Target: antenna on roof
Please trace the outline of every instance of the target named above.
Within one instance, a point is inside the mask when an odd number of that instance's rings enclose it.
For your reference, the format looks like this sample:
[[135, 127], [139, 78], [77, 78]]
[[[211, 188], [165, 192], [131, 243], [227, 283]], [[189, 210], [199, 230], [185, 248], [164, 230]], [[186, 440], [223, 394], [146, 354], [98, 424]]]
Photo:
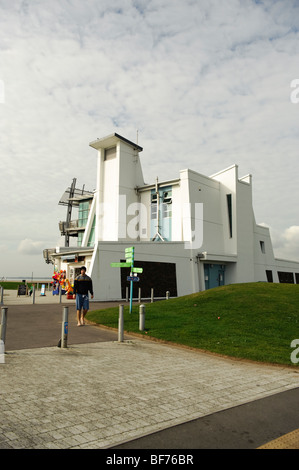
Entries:
[[136, 142], [138, 146], [138, 130], [137, 128], [137, 131]]
[[[67, 207], [67, 211], [66, 226], [67, 228], [69, 226], [71, 219], [72, 209], [73, 203], [71, 200], [71, 198], [73, 198], [75, 193], [76, 179], [77, 178], [73, 178], [69, 193], [69, 199]], [[69, 245], [69, 234], [66, 230], [65, 235], [65, 247], [68, 247]]]
[[156, 217], [156, 223], [157, 231], [155, 235], [152, 239], [152, 241], [155, 241], [157, 237], [161, 239], [160, 240], [164, 242], [165, 241], [161, 234], [160, 233], [160, 214], [159, 216], [160, 208], [160, 199], [159, 190], [158, 177], [156, 177], [155, 192], [157, 208]]

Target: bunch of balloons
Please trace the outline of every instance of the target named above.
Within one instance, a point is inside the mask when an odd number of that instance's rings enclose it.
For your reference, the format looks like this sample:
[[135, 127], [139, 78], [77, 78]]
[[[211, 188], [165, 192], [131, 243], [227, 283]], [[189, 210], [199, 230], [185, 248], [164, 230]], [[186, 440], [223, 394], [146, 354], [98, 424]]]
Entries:
[[59, 271], [54, 271], [54, 273], [52, 277], [53, 280], [52, 280], [51, 284], [53, 284], [53, 291], [60, 288], [66, 292], [68, 294], [72, 294], [73, 290], [73, 288], [69, 281], [66, 277], [66, 271], [61, 270]]
[[71, 295], [73, 292], [73, 288], [68, 279], [66, 279], [66, 290], [67, 294]]

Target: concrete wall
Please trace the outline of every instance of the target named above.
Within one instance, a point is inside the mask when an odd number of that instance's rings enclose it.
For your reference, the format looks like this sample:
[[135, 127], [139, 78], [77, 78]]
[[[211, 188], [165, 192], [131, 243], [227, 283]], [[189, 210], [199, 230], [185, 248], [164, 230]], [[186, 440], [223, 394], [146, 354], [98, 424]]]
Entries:
[[105, 143], [101, 143], [101, 147], [98, 150], [97, 173], [97, 188], [95, 193], [96, 203], [96, 241], [114, 241], [127, 238], [127, 228], [129, 219], [131, 215], [127, 213], [126, 208], [131, 204], [139, 201], [135, 189], [136, 186], [144, 184], [138, 151], [130, 145], [116, 138], [114, 144], [116, 148], [116, 154], [105, 159]]
[[[178, 296], [186, 295], [192, 292], [199, 290], [198, 283], [198, 277], [194, 260], [190, 260], [189, 253], [184, 247], [184, 243], [180, 242], [159, 243], [153, 242], [135, 242], [135, 261], [163, 262], [176, 263], [177, 284]], [[127, 242], [100, 242], [97, 248], [97, 252], [91, 275], [93, 281], [95, 296], [95, 300], [116, 300], [121, 299], [121, 291], [120, 268], [111, 267], [111, 263], [118, 262], [125, 257], [125, 249], [129, 246]], [[157, 271], [157, 284], [159, 281], [159, 274]]]

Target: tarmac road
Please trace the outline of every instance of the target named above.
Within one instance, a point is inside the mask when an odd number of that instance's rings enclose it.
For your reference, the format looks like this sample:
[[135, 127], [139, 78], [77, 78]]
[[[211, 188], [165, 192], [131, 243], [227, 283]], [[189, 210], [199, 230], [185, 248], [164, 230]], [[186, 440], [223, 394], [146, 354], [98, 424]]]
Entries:
[[[60, 304], [54, 303], [50, 304], [26, 305], [19, 305], [9, 306], [7, 322], [9, 326], [6, 333], [6, 342], [5, 347], [6, 351], [18, 349], [27, 349], [57, 346], [61, 336], [62, 314], [64, 306], [68, 306], [68, 321], [69, 325], [68, 332], [68, 345], [76, 344], [111, 341], [117, 341], [118, 337], [118, 332], [86, 324], [81, 327], [77, 327], [76, 310], [74, 302]], [[109, 303], [105, 304], [96, 302], [91, 304], [93, 310], [100, 308], [105, 308], [106, 305], [110, 306], [117, 305], [117, 303]]]
[[[299, 415], [298, 411], [299, 395], [299, 388], [297, 388], [239, 406], [184, 423], [123, 444], [113, 448], [118, 449], [178, 449], [182, 448], [187, 449], [256, 449], [263, 446], [273, 449], [299, 449]], [[271, 441], [280, 438], [276, 443]]]
[[[118, 450], [133, 449], [256, 449], [262, 446], [270, 448], [299, 449], [299, 368], [279, 368], [265, 366], [265, 373], [261, 365], [256, 365], [256, 383], [253, 390], [264, 389], [265, 393], [256, 393], [256, 399], [249, 390], [247, 399], [245, 382], [254, 370], [254, 365], [244, 366], [245, 376], [242, 376], [243, 367], [240, 361], [232, 364], [233, 369], [240, 367], [239, 385], [240, 391], [232, 389], [231, 402], [222, 408], [215, 403], [215, 412], [208, 410], [204, 416], [161, 429], [157, 426], [148, 427], [151, 431], [134, 439], [129, 436], [138, 435], [137, 431], [121, 432], [119, 436], [127, 436], [120, 444], [120, 437], [110, 437], [111, 427], [104, 428], [103, 434], [107, 434], [106, 440], [93, 429], [90, 433], [82, 432], [89, 427], [87, 423], [81, 424], [82, 434], [73, 437], [82, 440], [81, 447], [86, 448], [82, 439], [86, 439], [86, 447], [91, 446]], [[61, 304], [57, 303], [57, 298], [37, 299], [37, 304], [31, 305], [30, 300], [26, 299], [26, 304], [6, 297], [8, 316], [5, 349], [8, 354], [7, 365], [0, 372], [9, 373], [9, 367], [18, 369], [20, 363], [26, 365], [31, 358], [37, 369], [40, 360], [41, 366], [34, 380], [38, 380], [40, 375], [44, 373], [43, 364], [60, 363], [55, 349], [47, 349], [57, 345], [61, 334], [62, 310], [66, 304], [69, 308], [69, 323], [68, 346], [75, 345], [65, 357], [72, 368], [72, 356], [85, 357], [90, 362], [91, 370], [97, 362], [107, 363], [107, 374], [114, 354], [119, 361], [117, 347], [111, 348], [107, 345], [117, 341], [117, 332], [88, 324], [82, 327], [77, 327], [75, 305], [72, 301]], [[151, 392], [151, 380], [157, 381], [151, 364], [166, 366], [164, 373], [167, 384], [169, 374], [170, 400], [174, 403], [180, 403], [175, 394], [176, 386], [179, 393], [184, 393], [197, 403], [191, 388], [193, 382], [181, 384], [175, 380], [176, 372], [175, 367], [181, 375], [187, 364], [191, 364], [191, 368], [198, 367], [195, 355], [179, 348], [155, 345], [145, 339], [123, 348], [124, 360], [124, 366], [131, 372], [129, 361], [136, 361], [137, 377], [145, 377], [144, 389], [139, 393], [144, 394], [144, 418], [139, 420], [142, 426], [146, 416], [147, 392], [154, 394], [157, 386], [165, 393], [162, 384], [157, 383]], [[32, 442], [36, 449], [38, 439], [45, 435], [45, 446], [77, 447], [68, 437], [57, 439], [54, 433], [63, 435], [61, 424], [54, 422], [48, 430], [32, 436], [25, 441], [17, 437], [17, 428], [0, 428], [0, 448], [24, 447], [26, 442]], [[219, 375], [220, 383], [215, 382], [215, 396], [221, 397], [221, 387], [226, 390], [231, 379], [235, 382], [234, 375], [229, 379], [225, 375], [230, 372], [229, 364], [219, 362], [215, 367], [215, 374]], [[159, 421], [161, 413], [156, 415], [158, 407], [169, 415], [167, 419], [171, 422], [171, 405], [166, 402], [159, 404], [158, 399], [149, 401], [151, 407], [148, 412], [150, 418]], [[207, 356], [208, 365], [203, 370], [203, 377], [207, 374], [207, 380], [203, 380], [204, 387], [210, 386], [213, 357]], [[9, 396], [3, 407], [13, 426], [15, 419], [16, 408], [9, 409]], [[110, 397], [112, 410], [116, 406], [107, 375], [106, 384], [107, 390], [106, 395]], [[124, 421], [128, 415], [136, 417], [134, 410], [123, 407]], [[108, 304], [92, 302], [90, 306], [92, 310], [104, 307]], [[234, 399], [234, 393], [245, 396], [239, 405]], [[126, 379], [130, 385], [132, 380], [126, 375], [124, 379], [123, 392], [127, 390]], [[6, 383], [2, 382], [4, 388], [10, 390], [10, 379], [8, 374]], [[204, 399], [211, 401], [212, 387]], [[199, 359], [204, 366], [205, 356], [199, 354]], [[20, 396], [19, 407], [22, 408], [24, 399]], [[93, 431], [95, 435], [94, 441], [89, 443]], [[47, 389], [47, 384], [41, 382], [40, 387]], [[144, 365], [144, 373], [140, 376], [139, 371]], [[34, 354], [34, 348], [40, 348], [38, 354]], [[40, 398], [34, 395], [38, 407]], [[15, 421], [19, 428], [21, 422], [19, 418]], [[147, 362], [140, 362], [142, 354]], [[15, 352], [24, 350], [24, 354], [19, 355]], [[125, 422], [120, 422], [119, 427], [126, 426]], [[69, 370], [69, 383], [73, 381]], [[52, 428], [59, 424], [60, 426], [56, 431]], [[165, 358], [159, 355], [166, 351]], [[119, 363], [115, 362], [113, 367], [118, 367]], [[130, 336], [125, 336], [126, 340], [130, 341]], [[104, 344], [97, 349], [96, 344]], [[118, 426], [114, 432], [118, 436]], [[121, 418], [116, 410], [117, 419]], [[277, 373], [277, 389], [275, 383]], [[278, 381], [285, 385], [279, 386]], [[88, 373], [82, 369], [82, 374]], [[91, 350], [87, 351], [90, 343]], [[172, 409], [173, 415], [177, 411]], [[288, 376], [291, 381], [288, 385]]]

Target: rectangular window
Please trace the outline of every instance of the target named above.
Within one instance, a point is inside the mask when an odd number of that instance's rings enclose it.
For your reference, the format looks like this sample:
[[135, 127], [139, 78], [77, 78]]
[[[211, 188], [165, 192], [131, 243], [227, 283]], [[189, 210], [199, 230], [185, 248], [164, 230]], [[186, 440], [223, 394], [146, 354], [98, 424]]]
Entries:
[[172, 216], [172, 212], [171, 205], [166, 204], [162, 204], [162, 217], [165, 218], [171, 218]]
[[260, 241], [260, 246], [262, 254], [263, 253], [265, 253], [265, 245], [264, 241]]
[[89, 211], [89, 202], [87, 201], [85, 202], [81, 202], [79, 205], [79, 209], [78, 220], [79, 218], [78, 225], [80, 227], [85, 227], [87, 222]]
[[172, 204], [172, 190], [167, 190], [169, 191], [163, 191], [163, 196], [162, 194], [163, 202], [163, 203], [168, 204]]
[[162, 201], [162, 217], [165, 218], [171, 218], [172, 216], [172, 190], [167, 190], [169, 191], [163, 191]]
[[112, 159], [116, 157], [116, 145], [115, 147], [109, 148], [104, 150], [104, 161]]
[[151, 220], [156, 220], [157, 218], [157, 196], [156, 194], [152, 194], [151, 197]]
[[267, 281], [272, 283], [273, 281], [273, 274], [271, 270], [266, 270]]
[[229, 230], [229, 237], [232, 238], [232, 196], [231, 194], [227, 194], [227, 204], [228, 212]]
[[[151, 227], [150, 231], [151, 235], [151, 239], [158, 240], [171, 241], [172, 225], [172, 186], [163, 186], [162, 188], [158, 188], [158, 194], [154, 188], [151, 192]], [[159, 224], [157, 223], [159, 218]]]
[[292, 272], [279, 272], [278, 270], [278, 274], [279, 282], [282, 283], [289, 283], [293, 284], [294, 282], [294, 276]]
[[93, 222], [90, 233], [89, 238], [87, 245], [88, 247], [89, 245], [89, 247], [94, 245], [95, 235], [96, 216], [94, 216]]

